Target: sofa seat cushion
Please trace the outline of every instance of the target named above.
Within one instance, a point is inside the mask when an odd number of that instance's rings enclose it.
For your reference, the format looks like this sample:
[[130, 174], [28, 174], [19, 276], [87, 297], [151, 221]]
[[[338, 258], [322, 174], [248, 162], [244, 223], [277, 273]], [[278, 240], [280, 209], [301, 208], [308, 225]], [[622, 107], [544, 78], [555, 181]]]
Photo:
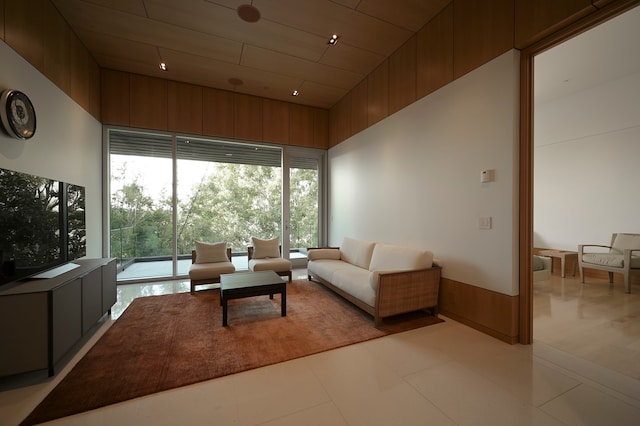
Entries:
[[322, 259], [309, 261], [307, 268], [309, 274], [322, 279], [373, 307], [375, 303], [375, 293], [369, 284], [369, 276], [370, 272], [366, 269], [360, 268], [342, 260]]
[[355, 265], [361, 268], [368, 269], [375, 244], [374, 242], [359, 240], [347, 237], [345, 237], [340, 247], [341, 259], [353, 265]]
[[226, 261], [228, 262], [204, 263], [192, 263], [189, 270], [189, 277], [191, 280], [218, 279], [221, 274], [231, 273], [235, 272], [235, 267], [232, 262]]
[[334, 286], [353, 296], [371, 307], [375, 306], [376, 294], [369, 284], [369, 277], [370, 273], [368, 270], [350, 265], [350, 267], [345, 268], [341, 268], [335, 271], [331, 282]]
[[310, 260], [307, 266], [308, 274], [315, 276], [331, 283], [334, 272], [339, 269], [348, 267], [352, 266], [345, 262], [340, 260], [328, 259], [319, 259], [317, 260]]
[[251, 271], [264, 271], [269, 270], [277, 272], [284, 272], [288, 271], [292, 269], [292, 264], [288, 259], [280, 258], [265, 258], [263, 259], [253, 259], [249, 260], [248, 265], [248, 269]]
[[[610, 267], [623, 268], [624, 264], [624, 258], [622, 254], [610, 253], [584, 253], [582, 256], [583, 263], [588, 263], [600, 265]], [[630, 268], [640, 268], [640, 256], [632, 256]]]

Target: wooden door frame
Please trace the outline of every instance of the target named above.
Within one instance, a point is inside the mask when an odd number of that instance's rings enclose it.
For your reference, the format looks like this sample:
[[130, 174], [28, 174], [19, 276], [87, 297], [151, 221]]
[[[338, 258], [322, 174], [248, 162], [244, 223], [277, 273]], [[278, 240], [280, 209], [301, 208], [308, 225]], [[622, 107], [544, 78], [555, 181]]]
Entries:
[[534, 57], [539, 54], [639, 5], [640, 0], [621, 0], [612, 3], [522, 50], [520, 61], [520, 162], [519, 207], [520, 211], [519, 260], [520, 267], [519, 276], [520, 281], [519, 292], [519, 344], [533, 344], [533, 273], [532, 269], [533, 253], [533, 150], [533, 109], [534, 105], [533, 90]]

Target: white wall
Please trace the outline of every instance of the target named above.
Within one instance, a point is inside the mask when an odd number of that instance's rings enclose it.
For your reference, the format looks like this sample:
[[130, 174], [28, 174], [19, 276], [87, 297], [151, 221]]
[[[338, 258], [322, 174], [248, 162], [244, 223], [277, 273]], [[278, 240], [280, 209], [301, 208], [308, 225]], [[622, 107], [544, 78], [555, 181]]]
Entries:
[[[345, 236], [429, 249], [444, 262], [443, 277], [510, 295], [518, 295], [518, 182], [519, 52], [510, 51], [331, 149], [329, 155], [329, 244], [339, 246]], [[495, 182], [480, 184], [480, 172], [484, 169], [495, 169]], [[478, 218], [482, 216], [491, 216], [494, 222], [492, 230], [479, 230]]]
[[534, 246], [576, 251], [578, 243], [609, 244], [612, 233], [621, 232], [640, 233], [640, 199], [638, 185], [640, 181], [640, 72], [613, 81], [609, 81], [564, 97], [535, 105], [534, 208]]
[[84, 186], [86, 191], [87, 247], [87, 257], [102, 257], [102, 143], [101, 124], [2, 41], [0, 39], [0, 90], [9, 89], [19, 90], [29, 96], [36, 111], [37, 126], [35, 135], [27, 141], [16, 140], [0, 130], [0, 167], [64, 181]]

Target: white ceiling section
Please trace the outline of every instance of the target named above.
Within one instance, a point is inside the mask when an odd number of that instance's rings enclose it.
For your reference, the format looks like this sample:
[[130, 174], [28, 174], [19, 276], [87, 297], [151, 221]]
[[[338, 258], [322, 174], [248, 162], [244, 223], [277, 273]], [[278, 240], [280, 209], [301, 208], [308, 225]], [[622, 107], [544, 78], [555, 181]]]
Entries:
[[610, 81], [640, 72], [640, 6], [631, 10], [604, 23], [535, 57], [534, 90], [536, 103], [542, 103], [568, 95]]
[[[52, 0], [55, 5], [101, 67], [222, 89], [325, 108], [331, 107], [385, 59], [442, 10], [451, 0]], [[260, 11], [261, 19], [254, 23], [245, 22], [238, 16], [237, 8], [244, 4], [251, 4]], [[326, 44], [334, 33], [341, 37], [335, 47]], [[168, 65], [168, 72], [160, 71], [159, 64], [162, 60]], [[241, 79], [243, 84], [233, 85], [229, 79]], [[296, 97], [290, 95], [296, 89], [301, 94]]]

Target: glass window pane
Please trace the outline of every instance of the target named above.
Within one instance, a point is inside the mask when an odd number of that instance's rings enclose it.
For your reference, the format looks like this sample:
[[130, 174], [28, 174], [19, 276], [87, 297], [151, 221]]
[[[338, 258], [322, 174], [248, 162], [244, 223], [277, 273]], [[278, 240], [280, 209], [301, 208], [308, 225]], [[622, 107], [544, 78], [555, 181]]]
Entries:
[[290, 249], [291, 257], [295, 258], [298, 254], [300, 249], [319, 246], [318, 235], [319, 224], [318, 208], [319, 192], [318, 194], [319, 183], [318, 160], [313, 158], [303, 158], [293, 157], [290, 164]]
[[178, 138], [177, 155], [177, 200], [177, 241], [178, 253], [191, 253], [195, 241], [214, 242], [226, 241], [234, 253], [244, 256], [233, 256], [237, 269], [246, 269], [246, 247], [251, 244], [251, 237], [270, 238], [281, 235], [281, 194], [282, 190], [281, 161], [281, 150], [277, 148], [190, 138]]
[[119, 271], [118, 280], [173, 276], [172, 259], [173, 253], [172, 200], [172, 137], [164, 135], [155, 135], [127, 132], [126, 136], [118, 132], [111, 132], [110, 141], [110, 256], [117, 258]]

